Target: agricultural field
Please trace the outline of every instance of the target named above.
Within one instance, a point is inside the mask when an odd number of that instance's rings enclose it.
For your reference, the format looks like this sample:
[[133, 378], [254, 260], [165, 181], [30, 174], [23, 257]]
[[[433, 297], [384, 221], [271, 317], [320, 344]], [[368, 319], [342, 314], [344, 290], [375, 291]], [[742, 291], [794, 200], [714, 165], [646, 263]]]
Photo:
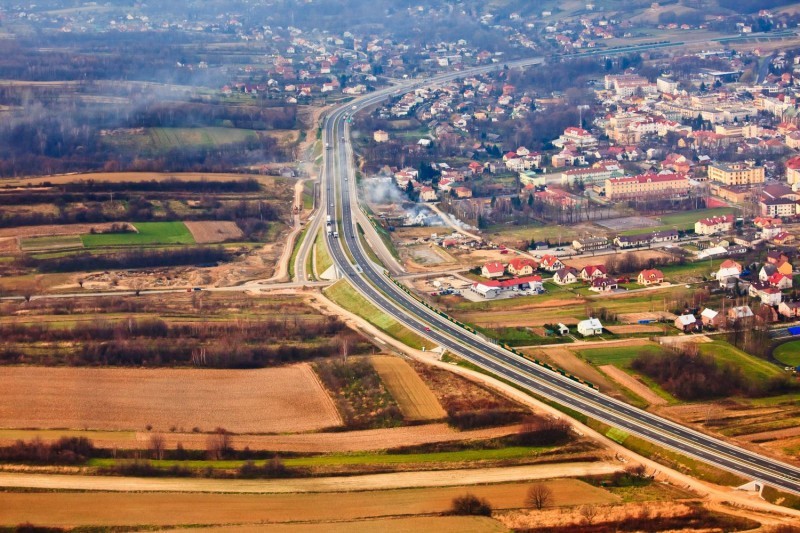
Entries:
[[442, 408], [436, 397], [409, 364], [402, 359], [394, 357], [373, 357], [370, 361], [397, 403], [405, 419], [411, 421], [418, 421], [437, 420], [445, 418], [447, 414]]
[[195, 243], [202, 244], [217, 243], [240, 239], [244, 236], [242, 230], [232, 221], [189, 221], [184, 223], [191, 233]]
[[301, 364], [286, 367], [243, 371], [187, 369], [131, 369], [11, 367], [0, 368], [0, 384], [5, 400], [0, 408], [0, 428], [62, 428], [96, 430], [138, 430], [149, 427], [158, 432], [166, 432], [173, 428], [183, 432], [196, 428], [206, 432], [221, 426], [235, 433], [266, 433], [311, 431], [341, 425], [341, 419], [308, 365]]
[[[33, 274], [42, 274], [48, 277], [57, 272], [113, 271], [147, 268], [227, 264], [236, 256], [244, 259], [235, 270], [215, 272], [215, 277], [228, 279], [235, 272], [240, 278], [227, 283], [271, 275], [280, 252], [276, 242], [288, 228], [293, 197], [293, 181], [271, 176], [198, 174], [100, 173], [6, 181], [0, 189], [0, 200], [5, 206], [0, 216], [3, 226], [0, 230], [0, 277], [5, 279]], [[35, 211], [16, 209], [33, 205], [54, 204], [65, 197], [68, 201], [55, 210]], [[49, 288], [57, 285], [44, 278], [41, 285]], [[224, 249], [204, 246], [224, 242]]]
[[[524, 500], [530, 483], [518, 483], [390, 490], [375, 490], [363, 492], [323, 492], [304, 494], [115, 493], [111, 492], [79, 493], [0, 493], [0, 525], [14, 525], [27, 521], [41, 525], [55, 525], [73, 527], [82, 525], [107, 526], [132, 526], [144, 523], [160, 526], [247, 524], [278, 524], [296, 521], [299, 516], [312, 525], [331, 526], [330, 522], [368, 518], [425, 516], [421, 522], [410, 522], [423, 530], [441, 520], [440, 516], [448, 510], [454, 497], [470, 492], [489, 501], [497, 510], [526, 508]], [[565, 479], [547, 481], [553, 492], [553, 506], [569, 506], [585, 504], [611, 504], [619, 502], [619, 498], [605, 490], [577, 480]], [[476, 531], [503, 531], [502, 526], [491, 519], [460, 518], [456, 524], [471, 531], [476, 523], [482, 527]], [[355, 526], [367, 532], [375, 522]]]
[[95, 234], [81, 235], [81, 240], [86, 248], [92, 248], [126, 246], [139, 246], [161, 244], [196, 244], [192, 234], [183, 222], [138, 222], [132, 224], [136, 232]]
[[146, 128], [137, 132], [125, 133], [106, 138], [110, 144], [117, 146], [123, 146], [133, 149], [157, 153], [161, 153], [184, 147], [195, 147], [210, 148], [258, 140], [258, 134], [253, 130], [218, 127], [205, 127], [201, 128]]

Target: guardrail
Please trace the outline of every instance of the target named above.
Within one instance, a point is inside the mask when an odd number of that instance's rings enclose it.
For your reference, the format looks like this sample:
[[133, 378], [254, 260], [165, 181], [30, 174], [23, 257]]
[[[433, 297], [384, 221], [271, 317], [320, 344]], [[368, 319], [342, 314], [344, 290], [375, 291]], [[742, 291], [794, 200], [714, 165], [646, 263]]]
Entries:
[[[474, 328], [455, 319], [446, 313], [428, 303], [413, 292], [405, 285], [397, 280], [384, 268], [384, 274], [392, 283], [425, 307], [457, 326], [475, 335], [481, 335]], [[553, 366], [536, 358], [532, 358], [533, 363], [554, 372], [558, 373], [567, 378], [591, 388], [599, 391], [599, 388], [591, 382], [584, 380], [561, 369]], [[515, 355], [530, 361], [523, 353], [505, 343], [501, 343], [497, 342], [496, 344], [507, 351]]]

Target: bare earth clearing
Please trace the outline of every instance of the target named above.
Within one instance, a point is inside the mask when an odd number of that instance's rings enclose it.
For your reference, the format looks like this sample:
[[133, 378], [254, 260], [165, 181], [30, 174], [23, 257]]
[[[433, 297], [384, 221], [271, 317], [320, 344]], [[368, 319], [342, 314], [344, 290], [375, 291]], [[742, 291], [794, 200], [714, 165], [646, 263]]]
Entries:
[[98, 232], [103, 232], [108, 230], [114, 224], [118, 225], [121, 223], [95, 223], [91, 224], [73, 224], [51, 225], [24, 226], [9, 228], [0, 228], [0, 238], [8, 237], [13, 238], [22, 238], [42, 236], [76, 235], [89, 234], [93, 229]]
[[122, 430], [127, 429], [143, 430], [149, 424], [156, 431], [167, 431], [171, 426], [187, 432], [196, 426], [207, 432], [221, 426], [232, 432], [272, 432], [305, 431], [341, 425], [342, 421], [309, 365], [303, 364], [286, 367], [255, 370], [129, 369], [10, 367], [0, 369], [0, 387], [4, 399], [0, 406], [0, 428], [60, 428]]
[[629, 389], [636, 394], [652, 405], [666, 405], [667, 401], [653, 392], [650, 388], [622, 370], [612, 365], [605, 365], [600, 367], [601, 370], [612, 378], [616, 382]]
[[191, 233], [196, 243], [200, 244], [217, 243], [241, 238], [244, 234], [234, 221], [188, 221], [184, 223]]
[[436, 397], [408, 363], [402, 359], [395, 357], [374, 357], [369, 360], [398, 404], [403, 415], [408, 420], [439, 420], [445, 418], [447, 414], [441, 406]]
[[405, 472], [351, 476], [271, 480], [238, 480], [191, 478], [140, 478], [73, 475], [11, 473], [0, 472], [0, 487], [18, 487], [59, 490], [71, 489], [79, 490], [119, 492], [186, 492], [260, 494], [310, 493], [329, 492], [352, 492], [429, 487], [446, 487], [517, 482], [538, 479], [563, 478], [591, 475], [602, 475], [614, 473], [620, 469], [619, 464], [598, 461], [519, 466], [506, 468], [464, 469], [417, 472]]

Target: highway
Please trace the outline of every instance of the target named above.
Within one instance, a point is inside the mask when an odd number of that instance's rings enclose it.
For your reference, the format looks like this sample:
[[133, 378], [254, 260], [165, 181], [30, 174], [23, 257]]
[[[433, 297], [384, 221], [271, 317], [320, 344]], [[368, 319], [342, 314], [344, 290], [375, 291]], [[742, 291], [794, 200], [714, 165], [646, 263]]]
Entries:
[[[441, 83], [487, 71], [499, 69], [505, 65], [491, 65], [412, 82], [402, 88], [391, 87], [360, 98], [329, 113], [323, 125], [323, 142], [331, 146], [326, 151], [322, 190], [326, 199], [325, 210], [340, 226], [340, 238], [326, 237], [331, 255], [341, 274], [349, 280], [358, 291], [405, 326], [430, 339], [450, 352], [534, 393], [645, 439], [750, 479], [757, 480], [784, 490], [800, 494], [800, 469], [725, 442], [621, 402], [514, 354], [462, 328], [424, 306], [395, 285], [386, 275], [382, 266], [372, 263], [362, 248], [355, 224], [357, 206], [355, 176], [348, 139], [347, 116], [380, 102], [402, 91]], [[506, 63], [509, 68], [529, 66], [543, 63], [541, 58]], [[354, 263], [349, 259], [345, 246], [353, 258]]]

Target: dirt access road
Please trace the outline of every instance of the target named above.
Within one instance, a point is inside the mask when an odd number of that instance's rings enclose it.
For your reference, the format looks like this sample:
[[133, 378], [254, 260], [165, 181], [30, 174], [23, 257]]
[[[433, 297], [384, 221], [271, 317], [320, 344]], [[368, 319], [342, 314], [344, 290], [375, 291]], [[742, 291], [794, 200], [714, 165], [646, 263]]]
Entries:
[[602, 462], [576, 462], [568, 463], [473, 470], [465, 469], [424, 472], [406, 472], [357, 476], [275, 480], [239, 480], [186, 478], [140, 478], [45, 474], [0, 473], [0, 487], [57, 490], [82, 490], [120, 492], [186, 492], [267, 494], [365, 491], [411, 488], [471, 485], [608, 474], [618, 471], [621, 465]]

